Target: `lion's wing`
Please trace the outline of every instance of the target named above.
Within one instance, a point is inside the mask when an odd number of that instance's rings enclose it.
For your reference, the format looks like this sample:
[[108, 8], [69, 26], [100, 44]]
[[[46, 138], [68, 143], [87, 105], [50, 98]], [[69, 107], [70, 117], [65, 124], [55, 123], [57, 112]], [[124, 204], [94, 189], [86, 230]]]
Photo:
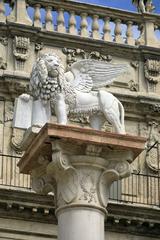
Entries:
[[71, 68], [71, 70], [74, 76], [74, 81], [71, 83], [74, 88], [79, 91], [86, 92], [90, 92], [93, 88], [102, 87], [111, 84], [114, 80], [116, 78], [127, 70], [127, 65], [125, 64], [113, 64], [95, 60], [88, 59], [86, 60], [82, 60], [73, 64]]

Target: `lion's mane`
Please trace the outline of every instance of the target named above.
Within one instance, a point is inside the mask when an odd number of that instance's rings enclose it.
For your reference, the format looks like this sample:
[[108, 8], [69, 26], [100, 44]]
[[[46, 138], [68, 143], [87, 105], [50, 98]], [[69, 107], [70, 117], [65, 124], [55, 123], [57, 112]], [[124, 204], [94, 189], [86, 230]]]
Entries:
[[[73, 87], [66, 80], [64, 67], [61, 60], [56, 54], [52, 53], [50, 54], [44, 54], [38, 58], [36, 62], [33, 66], [33, 67], [30, 80], [30, 87], [31, 95], [36, 99], [40, 99], [45, 103], [50, 100], [53, 106], [56, 96], [57, 93], [61, 92], [64, 94], [66, 103], [71, 108], [73, 108], [75, 104], [76, 98], [76, 96]], [[57, 69], [58, 73], [58, 77], [53, 78], [49, 76], [48, 70], [47, 68], [46, 61], [49, 56], [51, 56], [55, 57], [58, 61], [59, 65]]]

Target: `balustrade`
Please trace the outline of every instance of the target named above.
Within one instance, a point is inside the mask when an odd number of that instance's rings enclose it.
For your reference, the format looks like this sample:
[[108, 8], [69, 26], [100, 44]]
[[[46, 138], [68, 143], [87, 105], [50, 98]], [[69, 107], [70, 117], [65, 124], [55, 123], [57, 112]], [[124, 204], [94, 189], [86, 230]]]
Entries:
[[[139, 45], [145, 45], [155, 47], [160, 47], [160, 42], [156, 35], [159, 30], [160, 22], [160, 16], [153, 14], [146, 14], [134, 13], [103, 7], [79, 3], [73, 1], [57, 0], [48, 0], [47, 3], [43, 0], [38, 1], [34, 0], [15, 0], [12, 9], [11, 14], [7, 17], [7, 21], [29, 25], [40, 28], [43, 30], [52, 31], [56, 31], [59, 33], [68, 34], [76, 36], [105, 41], [121, 44], [125, 44], [134, 46]], [[0, 0], [0, 22], [5, 23], [6, 19], [5, 3], [9, 1]], [[28, 11], [26, 7], [33, 8], [33, 12]], [[43, 18], [45, 22], [41, 22]]]

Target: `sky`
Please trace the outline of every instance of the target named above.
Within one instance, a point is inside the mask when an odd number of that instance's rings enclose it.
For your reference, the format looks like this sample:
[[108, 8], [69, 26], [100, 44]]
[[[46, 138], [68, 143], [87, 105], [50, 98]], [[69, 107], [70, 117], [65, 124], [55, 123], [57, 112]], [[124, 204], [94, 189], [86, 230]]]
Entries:
[[[132, 0], [77, 0], [77, 2], [81, 2], [95, 4], [111, 7], [116, 8], [127, 10], [134, 11], [136, 11], [136, 7], [132, 4]], [[156, 8], [155, 11], [156, 13], [160, 13], [160, 0], [153, 0], [153, 4], [154, 4]]]

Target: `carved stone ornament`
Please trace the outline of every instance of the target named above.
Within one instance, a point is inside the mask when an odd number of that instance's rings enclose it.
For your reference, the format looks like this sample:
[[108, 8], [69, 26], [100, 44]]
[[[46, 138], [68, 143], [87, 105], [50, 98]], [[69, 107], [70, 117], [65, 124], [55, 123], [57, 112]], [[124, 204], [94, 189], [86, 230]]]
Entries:
[[160, 136], [160, 131], [159, 124], [155, 122], [150, 122], [148, 126], [148, 138], [146, 151], [146, 155], [145, 157], [146, 163], [150, 170], [155, 171], [153, 172], [158, 172], [160, 169], [160, 156], [159, 158], [160, 150], [160, 140], [159, 142]]
[[150, 106], [151, 111], [156, 113], [160, 113], [160, 104], [154, 104]]
[[130, 91], [135, 91], [136, 93], [139, 89], [139, 85], [137, 83], [136, 84], [134, 80], [130, 80], [128, 83], [128, 84]]
[[0, 58], [0, 69], [5, 70], [7, 69], [7, 63], [1, 56]]
[[24, 136], [25, 130], [20, 129], [16, 128], [13, 128], [11, 140], [11, 146], [15, 151], [16, 153], [21, 155], [22, 154], [21, 145], [24, 138]]
[[17, 65], [16, 63], [16, 68], [19, 70], [23, 70], [24, 68], [24, 62], [28, 59], [29, 55], [30, 41], [30, 39], [25, 37], [19, 36], [15, 36], [15, 38], [13, 44], [13, 53], [15, 57], [16, 61]]
[[0, 43], [4, 45], [5, 46], [9, 45], [8, 44], [8, 38], [4, 36], [3, 36], [1, 37], [0, 38]]
[[131, 61], [130, 64], [134, 69], [137, 69], [139, 66], [139, 62], [137, 61]]
[[72, 64], [69, 71], [65, 72], [62, 62], [56, 54], [45, 54], [38, 58], [33, 67], [30, 82], [30, 87], [33, 98], [41, 100], [44, 106], [51, 102], [52, 111], [55, 112], [57, 118], [57, 122], [61, 124], [67, 124], [67, 116], [70, 117], [76, 116], [81, 117], [89, 116], [90, 126], [95, 129], [101, 129], [101, 128], [106, 120], [110, 122], [114, 127], [116, 132], [123, 134], [125, 133], [124, 120], [124, 110], [122, 105], [117, 98], [116, 98], [110, 93], [103, 90], [99, 90], [95, 91], [95, 89], [111, 84], [115, 78], [127, 70], [127, 66], [124, 64], [113, 64], [95, 60], [87, 59], [81, 60]]
[[147, 59], [144, 65], [145, 77], [147, 81], [148, 85], [148, 90], [154, 92], [156, 91], [156, 86], [160, 80], [160, 61], [158, 60]]
[[14, 48], [13, 52], [15, 57], [17, 58], [15, 59], [21, 60], [25, 60], [23, 61], [27, 60], [27, 59], [29, 55], [30, 39], [25, 37], [17, 36], [15, 36], [14, 43]]
[[[79, 153], [83, 152], [84, 146], [76, 148], [77, 147], [70, 149], [71, 145], [66, 143], [62, 143], [59, 139], [53, 142], [52, 147], [52, 160], [50, 163], [46, 157], [42, 155], [39, 158], [38, 162], [40, 165], [39, 167], [32, 171], [32, 186], [35, 191], [42, 194], [52, 191], [55, 194], [57, 211], [58, 211], [66, 206], [70, 206], [74, 205], [78, 206], [91, 205], [97, 208], [105, 209], [108, 202], [110, 185], [111, 185], [113, 181], [126, 177], [130, 175], [130, 169], [129, 162], [132, 162], [133, 158], [133, 154], [129, 151], [107, 151], [106, 157], [102, 157], [103, 154], [102, 147], [94, 145], [87, 145], [85, 151], [88, 155]], [[123, 161], [117, 161], [120, 155]]]
[[112, 61], [112, 57], [110, 55], [106, 55], [102, 54], [101, 53], [97, 51], [87, 52], [82, 49], [77, 49], [63, 48], [62, 51], [66, 56], [67, 54], [67, 63], [68, 67], [71, 67], [72, 64], [78, 61], [79, 57], [81, 59], [93, 59], [103, 61], [109, 62]]
[[35, 51], [41, 51], [43, 49], [44, 45], [44, 43], [42, 42], [38, 43], [35, 43]]
[[7, 65], [6, 54], [6, 47], [8, 44], [8, 40], [7, 38], [2, 36], [1, 38], [0, 36], [0, 69], [5, 70], [7, 69]]

